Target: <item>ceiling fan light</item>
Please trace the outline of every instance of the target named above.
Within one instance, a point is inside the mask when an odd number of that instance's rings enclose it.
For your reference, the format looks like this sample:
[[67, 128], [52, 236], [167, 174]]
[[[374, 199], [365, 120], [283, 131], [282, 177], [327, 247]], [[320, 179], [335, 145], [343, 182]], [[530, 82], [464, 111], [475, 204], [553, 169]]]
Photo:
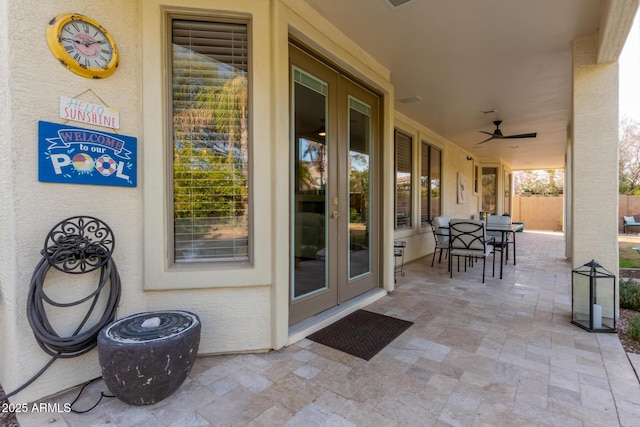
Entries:
[[325, 121], [324, 119], [320, 119], [320, 125], [317, 129], [312, 132], [315, 135], [319, 135], [317, 136], [325, 137], [326, 135]]

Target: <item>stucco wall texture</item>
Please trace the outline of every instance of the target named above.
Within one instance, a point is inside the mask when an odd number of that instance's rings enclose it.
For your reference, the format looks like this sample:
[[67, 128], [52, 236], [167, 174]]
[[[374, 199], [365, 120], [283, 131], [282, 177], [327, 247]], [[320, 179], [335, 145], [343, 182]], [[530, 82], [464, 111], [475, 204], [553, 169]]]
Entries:
[[[99, 20], [116, 36], [123, 60], [119, 69], [112, 77], [102, 80], [89, 80], [67, 71], [50, 53], [45, 36], [45, 30], [49, 20], [60, 13], [78, 10], [78, 3], [71, 1], [40, 2], [28, 0], [2, 2], [7, 11], [4, 30], [8, 38], [6, 71], [8, 86], [1, 108], [5, 109], [7, 140], [3, 140], [0, 158], [3, 188], [1, 241], [10, 255], [10, 277], [3, 277], [1, 282], [0, 309], [5, 336], [0, 351], [2, 384], [7, 391], [14, 389], [40, 369], [50, 359], [35, 342], [26, 315], [27, 293], [32, 272], [41, 257], [40, 253], [49, 230], [62, 219], [78, 215], [94, 216], [103, 220], [112, 228], [116, 236], [114, 259], [120, 268], [124, 291], [119, 313], [123, 315], [139, 307], [142, 297], [140, 290], [141, 276], [137, 266], [142, 250], [139, 222], [141, 217], [141, 188], [101, 187], [38, 182], [37, 149], [39, 120], [62, 123], [59, 117], [59, 99], [61, 95], [110, 106], [119, 110], [121, 117], [120, 133], [140, 138], [139, 38], [123, 36], [136, 32], [139, 25], [138, 2], [115, 0], [107, 7], [123, 11], [118, 17], [107, 17], [105, 2], [89, 1], [83, 3], [81, 13]], [[101, 375], [96, 354], [92, 352], [72, 361], [58, 361], [35, 383], [14, 398], [23, 402], [78, 384], [78, 379], [88, 379]], [[46, 278], [46, 284], [65, 291], [53, 293], [63, 301], [71, 301], [88, 288], [77, 278], [70, 279], [61, 274], [50, 273]], [[51, 313], [53, 324], [63, 334], [69, 331], [77, 321], [77, 312], [70, 310]], [[85, 278], [95, 288], [96, 276]]]
[[563, 197], [537, 197], [539, 196], [524, 197], [516, 196], [513, 200], [512, 221], [524, 222], [526, 230], [562, 231], [563, 215]]
[[[417, 123], [393, 112], [394, 94], [387, 71], [300, 0], [83, 0], [4, 0], [0, 2], [0, 127], [0, 260], [0, 380], [6, 391], [16, 389], [50, 360], [34, 340], [26, 314], [29, 282], [49, 230], [62, 219], [78, 215], [97, 216], [111, 227], [116, 237], [114, 256], [122, 282], [122, 297], [117, 316], [160, 309], [181, 309], [196, 312], [203, 323], [199, 354], [266, 350], [286, 344], [288, 331], [289, 271], [289, 159], [288, 96], [288, 36], [294, 36], [383, 94], [385, 138], [381, 151], [383, 176], [393, 177], [393, 127], [412, 133], [417, 148], [423, 140], [443, 149], [442, 168], [443, 214], [470, 219], [480, 210], [478, 196], [468, 192], [466, 203], [457, 203], [456, 178], [460, 172], [472, 181], [474, 163], [466, 158], [470, 154]], [[145, 270], [150, 252], [161, 254], [153, 259], [156, 277], [167, 278], [165, 239], [150, 239], [156, 233], [167, 233], [169, 220], [164, 210], [163, 151], [164, 89], [161, 39], [164, 35], [160, 12], [165, 5], [181, 9], [229, 11], [251, 16], [257, 69], [253, 89], [253, 129], [259, 140], [254, 180], [256, 218], [252, 236], [262, 250], [255, 254], [258, 262], [243, 269], [193, 270], [200, 281], [197, 285], [184, 274], [172, 275], [173, 282], [157, 285]], [[576, 171], [572, 177], [577, 195], [606, 194], [608, 198], [595, 206], [593, 197], [572, 200], [571, 220], [582, 228], [574, 236], [574, 262], [582, 266], [586, 249], [599, 246], [606, 254], [615, 254], [616, 230], [600, 220], [617, 215], [616, 176], [617, 159], [610, 145], [616, 142], [617, 130], [609, 128], [617, 122], [617, 67], [592, 65], [596, 40], [586, 39], [577, 44], [574, 54], [574, 131]], [[62, 123], [58, 113], [60, 95], [118, 109], [121, 126], [117, 133], [138, 138], [137, 188], [48, 183], [39, 182], [37, 165], [38, 121]], [[45, 36], [46, 24], [56, 15], [71, 12], [85, 14], [109, 29], [120, 51], [120, 65], [114, 75], [102, 80], [85, 79], [68, 71], [50, 53]], [[384, 289], [393, 290], [392, 239], [407, 240], [407, 260], [433, 252], [433, 236], [426, 226], [393, 232], [393, 179], [381, 182], [385, 266], [381, 273]], [[56, 362], [41, 378], [14, 398], [18, 402], [30, 402], [101, 376], [96, 351], [80, 357]], [[97, 275], [75, 277], [53, 272], [45, 279], [55, 298], [72, 301], [96, 285]], [[52, 321], [63, 335], [74, 329], [80, 309], [51, 312]], [[606, 268], [617, 265], [617, 255], [601, 260]], [[495, 160], [500, 176], [510, 167]], [[601, 117], [602, 110], [610, 111], [611, 117]], [[414, 218], [419, 218], [416, 199]], [[413, 152], [416, 166], [419, 152]], [[592, 167], [596, 157], [600, 167]]]
[[[599, 262], [610, 271], [616, 271], [618, 264], [618, 244], [616, 220], [618, 213], [618, 155], [617, 151], [618, 131], [618, 68], [617, 63], [600, 64], [596, 62], [598, 46], [597, 34], [573, 41], [573, 122], [572, 131], [573, 151], [571, 219], [574, 224], [572, 242], [572, 262], [573, 268], [584, 264], [592, 259], [591, 248], [600, 247]], [[597, 202], [591, 197], [584, 195], [597, 195]]]
[[[261, 351], [271, 347], [270, 298], [269, 276], [258, 286], [193, 290], [143, 291], [143, 180], [142, 161], [147, 150], [163, 150], [161, 141], [146, 141], [143, 134], [142, 77], [141, 2], [128, 0], [90, 0], [82, 2], [62, 0], [42, 2], [35, 0], [9, 0], [0, 2], [0, 54], [9, 61], [0, 63], [0, 84], [5, 85], [0, 92], [0, 124], [8, 137], [0, 140], [0, 242], [0, 253], [5, 264], [0, 270], [0, 379], [6, 391], [15, 389], [43, 367], [49, 359], [35, 341], [26, 314], [27, 297], [31, 275], [41, 257], [40, 253], [49, 230], [62, 219], [83, 214], [99, 218], [111, 227], [116, 241], [113, 257], [118, 266], [122, 284], [122, 295], [117, 318], [133, 313], [163, 309], [188, 309], [199, 315], [202, 322], [201, 354], [237, 351]], [[110, 107], [120, 111], [120, 127], [116, 133], [138, 138], [138, 186], [133, 188], [39, 182], [37, 165], [38, 121], [64, 123], [59, 117], [60, 95]], [[46, 24], [56, 15], [69, 12], [81, 13], [96, 20], [113, 35], [120, 53], [120, 63], [117, 71], [110, 77], [98, 80], [86, 79], [70, 72], [58, 62], [50, 52], [45, 36]], [[78, 358], [59, 360], [38, 380], [14, 397], [17, 402], [28, 402], [55, 393], [101, 375], [96, 350]], [[98, 279], [95, 273], [74, 277], [51, 271], [45, 279], [46, 286], [59, 301], [69, 302], [95, 288]], [[61, 335], [70, 334], [81, 318], [78, 311], [87, 311], [85, 306], [82, 310], [51, 310], [50, 318]], [[87, 128], [93, 126], [77, 123], [69, 124]], [[113, 129], [95, 128], [109, 133]]]
[[[478, 213], [479, 197], [471, 191], [468, 192], [465, 203], [458, 203], [456, 189], [457, 173], [465, 174], [468, 184], [473, 180], [473, 162], [466, 159], [470, 154], [416, 122], [396, 113], [394, 123], [396, 128], [413, 138], [413, 168], [415, 172], [412, 177], [414, 189], [420, 187], [420, 170], [421, 146], [423, 142], [433, 145], [442, 151], [442, 174], [441, 178], [442, 192], [442, 215], [458, 218], [470, 218]], [[408, 229], [397, 229], [393, 238], [406, 242], [405, 257], [405, 263], [433, 252], [434, 240], [430, 226], [424, 227], [420, 226], [420, 203], [415, 194], [412, 203], [412, 227]]]

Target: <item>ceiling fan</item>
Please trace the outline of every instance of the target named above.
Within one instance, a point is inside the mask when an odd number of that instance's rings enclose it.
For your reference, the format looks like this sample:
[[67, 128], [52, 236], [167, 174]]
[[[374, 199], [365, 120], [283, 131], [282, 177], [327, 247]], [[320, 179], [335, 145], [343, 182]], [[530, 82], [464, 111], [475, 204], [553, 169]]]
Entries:
[[488, 141], [495, 139], [507, 139], [530, 138], [534, 138], [537, 136], [537, 132], [531, 133], [512, 135], [504, 136], [499, 128], [499, 127], [502, 122], [501, 120], [497, 120], [492, 123], [496, 126], [496, 128], [493, 133], [488, 132], [484, 131], [478, 131], [485, 134], [490, 135], [490, 137], [485, 140], [478, 143], [476, 145], [482, 144]]

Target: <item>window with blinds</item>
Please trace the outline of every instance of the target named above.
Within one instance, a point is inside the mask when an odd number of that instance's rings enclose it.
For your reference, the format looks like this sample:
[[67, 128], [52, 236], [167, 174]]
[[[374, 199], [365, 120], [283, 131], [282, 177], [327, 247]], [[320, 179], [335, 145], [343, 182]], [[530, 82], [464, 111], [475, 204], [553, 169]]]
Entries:
[[442, 199], [441, 195], [442, 189], [442, 151], [431, 145], [430, 148], [430, 181], [429, 194], [430, 200], [429, 204], [430, 216], [430, 220], [438, 216], [442, 215]]
[[171, 211], [174, 222], [173, 253], [174, 263], [226, 261], [246, 261], [249, 256], [249, 152], [248, 83], [249, 59], [247, 22], [203, 20], [171, 16], [170, 23], [172, 51], [170, 69], [172, 123], [173, 177], [172, 181], [173, 203]]
[[420, 178], [421, 188], [421, 193], [420, 197], [421, 205], [421, 222], [422, 226], [427, 226], [429, 221], [441, 214], [441, 150], [422, 140], [421, 161], [421, 174]]
[[412, 209], [412, 137], [396, 130], [395, 135], [395, 167], [396, 171], [395, 186], [396, 229], [411, 227], [412, 223], [411, 213]]

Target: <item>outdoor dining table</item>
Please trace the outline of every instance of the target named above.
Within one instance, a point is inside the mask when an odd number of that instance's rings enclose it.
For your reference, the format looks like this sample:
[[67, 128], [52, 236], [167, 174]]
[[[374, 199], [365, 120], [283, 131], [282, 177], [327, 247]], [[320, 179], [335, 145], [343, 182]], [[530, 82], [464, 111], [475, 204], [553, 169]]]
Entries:
[[[486, 231], [499, 232], [501, 233], [501, 241], [506, 241], [506, 237], [510, 234], [512, 234], [513, 242], [513, 255], [514, 265], [516, 265], [516, 233], [524, 228], [524, 225], [520, 223], [502, 224], [491, 223], [487, 222], [486, 225]], [[506, 247], [501, 251], [500, 264], [500, 279], [502, 279], [503, 272], [504, 254]], [[449, 229], [449, 226], [442, 226], [439, 228]], [[508, 262], [508, 256], [507, 259]]]
[[[486, 231], [501, 232], [501, 241], [506, 243], [507, 239], [511, 233], [513, 240], [513, 261], [516, 266], [516, 232], [522, 230], [524, 226], [523, 224], [497, 224], [488, 222], [486, 225]], [[505, 247], [501, 252], [501, 262], [500, 277], [502, 280], [502, 268]], [[507, 260], [508, 262], [508, 255]]]

